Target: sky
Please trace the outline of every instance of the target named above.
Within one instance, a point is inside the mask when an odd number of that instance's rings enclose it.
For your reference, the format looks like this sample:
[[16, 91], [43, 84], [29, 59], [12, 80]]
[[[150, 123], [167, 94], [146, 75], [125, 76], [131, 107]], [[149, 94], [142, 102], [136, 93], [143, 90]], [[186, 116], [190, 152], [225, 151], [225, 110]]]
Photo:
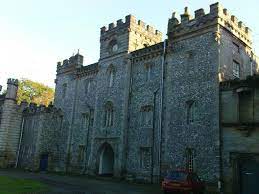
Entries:
[[[103, 26], [121, 19], [130, 14], [161, 31], [166, 39], [167, 21], [175, 10], [179, 15], [183, 13], [184, 7], [188, 6], [192, 15], [194, 15], [194, 11], [200, 8], [204, 8], [207, 13], [209, 10], [209, 5], [218, 1], [206, 0], [163, 0], [159, 1], [149, 0], [132, 0], [128, 1], [116, 0], [21, 0], [0, 0], [0, 85], [5, 85], [8, 78], [26, 78], [43, 83], [48, 86], [55, 87], [54, 81], [56, 72], [56, 63], [70, 57], [80, 49], [80, 53], [84, 56], [84, 65], [97, 62], [99, 57], [99, 42], [100, 28]], [[252, 30], [254, 43], [253, 46], [258, 56], [259, 52], [259, 21], [258, 0], [235, 1], [233, 0], [220, 1], [220, 3], [232, 14], [242, 21]]]

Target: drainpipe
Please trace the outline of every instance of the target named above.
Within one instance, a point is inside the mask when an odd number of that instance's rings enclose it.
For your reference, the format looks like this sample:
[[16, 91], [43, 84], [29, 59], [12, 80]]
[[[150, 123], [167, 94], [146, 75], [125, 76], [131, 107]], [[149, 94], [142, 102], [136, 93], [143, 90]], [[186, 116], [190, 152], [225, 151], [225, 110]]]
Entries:
[[125, 165], [124, 163], [125, 167], [125, 171], [127, 169], [127, 165], [128, 151], [128, 135], [130, 119], [130, 106], [131, 102], [132, 88], [133, 77], [132, 76], [132, 65], [133, 63], [131, 59], [130, 60], [131, 55], [129, 54], [130, 55], [128, 59], [128, 62], [130, 62], [129, 69], [129, 80], [130, 78], [128, 93], [128, 105], [127, 110], [128, 108], [127, 117], [127, 125], [124, 136], [125, 140]]
[[24, 124], [24, 117], [22, 117], [22, 121], [20, 131], [20, 135], [18, 148], [17, 155], [16, 159], [15, 168], [17, 168], [19, 159], [21, 144], [22, 138], [23, 138]]
[[154, 105], [153, 112], [153, 117], [152, 132], [152, 139], [151, 154], [152, 155], [151, 160], [151, 183], [153, 183], [154, 169], [154, 148], [155, 144], [154, 140], [155, 124], [156, 118], [155, 120], [156, 116], [155, 117], [156, 109], [156, 98], [157, 92], [158, 92], [160, 88], [159, 88], [155, 90], [153, 94], [153, 107]]
[[88, 110], [90, 111], [89, 114], [87, 127], [87, 131], [86, 144], [85, 151], [84, 162], [84, 166], [83, 170], [81, 174], [85, 173], [87, 164], [87, 155], [88, 151], [89, 137], [90, 125], [90, 121], [91, 117], [90, 119], [91, 114], [90, 116], [91, 109]]
[[159, 167], [159, 179], [161, 179], [161, 158], [162, 140], [162, 127], [163, 111], [163, 107], [164, 89], [164, 85], [165, 73], [164, 68], [166, 56], [166, 45], [167, 41], [165, 40], [164, 39], [163, 46], [163, 51], [161, 64], [162, 64], [161, 70], [161, 74], [160, 91], [160, 105], [159, 112], [160, 110], [159, 119], [159, 137], [158, 135], [159, 143], [158, 155]]
[[[219, 176], [218, 185], [218, 189], [221, 194], [223, 193], [223, 174], [222, 153], [223, 149], [222, 144], [223, 139], [222, 136], [222, 125], [221, 123], [222, 119], [221, 115], [222, 111], [221, 104], [221, 95], [220, 84], [219, 75], [221, 67], [221, 57], [220, 59], [221, 52], [220, 45], [221, 47], [220, 40], [220, 34], [217, 34], [217, 35], [219, 39], [217, 40], [218, 52], [218, 72], [217, 76], [218, 84], [218, 98], [219, 104], [218, 102], [219, 108], [219, 134], [218, 139], [219, 143], [218, 147], [219, 145]], [[218, 31], [220, 30], [218, 29], [217, 29]]]
[[72, 112], [72, 116], [70, 128], [68, 140], [67, 158], [66, 161], [66, 168], [65, 170], [67, 173], [68, 169], [70, 163], [70, 159], [71, 145], [72, 140], [73, 128], [75, 116], [76, 101], [77, 97], [78, 87], [78, 78], [76, 74], [75, 92], [73, 103]]

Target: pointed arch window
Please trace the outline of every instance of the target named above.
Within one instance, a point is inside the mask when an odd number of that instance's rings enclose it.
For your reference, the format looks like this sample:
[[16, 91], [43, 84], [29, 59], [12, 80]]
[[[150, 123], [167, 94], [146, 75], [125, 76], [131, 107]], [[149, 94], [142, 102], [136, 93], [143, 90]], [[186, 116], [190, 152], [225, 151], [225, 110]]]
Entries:
[[195, 101], [191, 100], [190, 100], [186, 102], [187, 106], [187, 124], [191, 124], [191, 123], [195, 122], [195, 121], [197, 117], [197, 103]]
[[114, 83], [115, 73], [115, 67], [112, 65], [110, 65], [107, 70], [108, 75], [108, 79], [109, 87], [112, 87]]
[[152, 65], [150, 64], [145, 64], [145, 73], [146, 81], [150, 81], [151, 80], [152, 72]]
[[109, 101], [105, 104], [104, 119], [104, 127], [109, 127], [113, 126], [114, 116], [114, 110], [113, 103]]
[[87, 80], [85, 84], [85, 92], [86, 94], [90, 93], [90, 91], [92, 87], [92, 80], [90, 79], [91, 80]]

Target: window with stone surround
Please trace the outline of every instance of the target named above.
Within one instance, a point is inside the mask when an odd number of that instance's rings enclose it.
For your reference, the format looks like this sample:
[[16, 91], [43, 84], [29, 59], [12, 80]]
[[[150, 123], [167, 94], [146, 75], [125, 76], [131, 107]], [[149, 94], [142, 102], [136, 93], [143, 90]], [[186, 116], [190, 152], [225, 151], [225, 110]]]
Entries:
[[92, 80], [90, 79], [91, 80], [87, 80], [85, 86], [85, 92], [86, 94], [90, 93], [90, 91], [92, 87]]
[[153, 121], [153, 106], [151, 105], [144, 105], [146, 106], [142, 106], [140, 110], [141, 115], [140, 118], [141, 119], [140, 122], [141, 126], [144, 127], [152, 127]]
[[145, 170], [149, 170], [151, 167], [151, 147], [140, 147], [140, 168]]
[[78, 148], [78, 162], [83, 162], [84, 161], [85, 151], [86, 146], [84, 145], [79, 145]]
[[109, 65], [108, 69], [107, 67], [108, 79], [109, 87], [112, 87], [114, 83], [115, 74], [116, 72], [115, 68], [112, 64], [110, 65]]
[[194, 170], [194, 149], [190, 148], [187, 148], [186, 151], [186, 169], [191, 172], [195, 171]]
[[145, 77], [146, 81], [150, 81], [152, 77], [152, 65], [150, 64], [145, 64]]
[[239, 54], [240, 52], [240, 48], [238, 44], [234, 42], [233, 43], [233, 54]]
[[81, 126], [82, 129], [87, 129], [88, 128], [89, 120], [89, 114], [87, 113], [82, 113], [82, 117]]
[[93, 126], [94, 124], [94, 109], [90, 109], [89, 114], [89, 126]]
[[104, 115], [104, 127], [109, 127], [113, 126], [114, 116], [114, 112], [113, 103], [110, 101], [108, 101], [105, 105], [104, 110], [105, 108]]
[[233, 77], [236, 78], [240, 78], [240, 65], [237, 61], [233, 60]]
[[194, 100], [190, 100], [186, 102], [187, 106], [187, 118], [186, 116], [187, 120], [187, 124], [191, 124], [191, 123], [195, 122], [195, 121], [197, 117], [197, 102], [193, 101]]

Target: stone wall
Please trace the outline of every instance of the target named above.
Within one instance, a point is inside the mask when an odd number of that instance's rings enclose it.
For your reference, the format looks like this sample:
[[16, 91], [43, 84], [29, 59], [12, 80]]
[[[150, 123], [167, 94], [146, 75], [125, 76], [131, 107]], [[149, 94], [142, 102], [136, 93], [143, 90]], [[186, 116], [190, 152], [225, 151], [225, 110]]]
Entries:
[[163, 42], [150, 47], [149, 48], [136, 51], [131, 54], [131, 78], [129, 108], [129, 125], [127, 131], [127, 145], [126, 149], [127, 155], [127, 170], [128, 174], [134, 175], [135, 178], [139, 180], [141, 179], [150, 182], [152, 177], [155, 181], [157, 178], [159, 166], [159, 135], [160, 97], [161, 71], [163, 52]]
[[65, 164], [66, 148], [65, 144], [68, 134], [67, 121], [65, 120], [61, 111], [50, 105], [49, 107], [40, 106], [38, 107], [34, 104], [30, 104], [28, 108], [27, 107], [23, 113], [23, 117], [24, 121], [22, 130], [21, 143], [19, 154], [19, 167], [35, 171], [41, 170], [40, 167], [40, 161], [43, 154], [48, 154], [48, 170], [53, 171], [65, 171]]

